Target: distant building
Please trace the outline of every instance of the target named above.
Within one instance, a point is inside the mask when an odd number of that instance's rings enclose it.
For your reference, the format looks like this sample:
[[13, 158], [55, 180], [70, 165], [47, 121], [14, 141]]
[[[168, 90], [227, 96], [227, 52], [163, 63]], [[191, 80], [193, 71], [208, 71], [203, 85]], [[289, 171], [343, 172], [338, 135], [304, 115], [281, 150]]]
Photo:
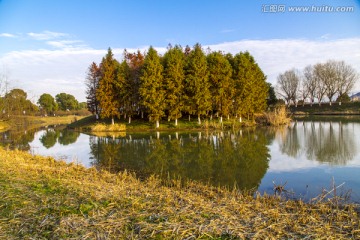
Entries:
[[353, 95], [350, 97], [351, 101], [358, 101], [356, 102], [360, 101], [360, 92], [358, 93], [357, 93]]

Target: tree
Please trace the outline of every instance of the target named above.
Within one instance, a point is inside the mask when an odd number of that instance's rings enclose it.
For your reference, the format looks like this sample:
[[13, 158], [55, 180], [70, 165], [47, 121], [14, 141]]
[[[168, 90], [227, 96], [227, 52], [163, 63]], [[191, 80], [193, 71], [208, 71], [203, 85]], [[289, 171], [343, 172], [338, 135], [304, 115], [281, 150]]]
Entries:
[[207, 65], [206, 57], [202, 49], [200, 44], [196, 44], [191, 52], [187, 58], [186, 74], [185, 79], [185, 87], [187, 102], [187, 111], [191, 114], [196, 114], [198, 117], [198, 123], [201, 124], [201, 115], [206, 115], [207, 111], [211, 110], [211, 96], [209, 88], [208, 76]]
[[128, 67], [128, 75], [126, 79], [126, 86], [128, 95], [127, 101], [125, 106], [126, 113], [129, 117], [129, 123], [132, 115], [137, 111], [141, 111], [142, 119], [143, 117], [143, 110], [140, 105], [140, 97], [139, 92], [140, 82], [140, 78], [142, 70], [144, 63], [144, 56], [139, 50], [135, 53], [128, 53], [125, 49], [124, 53], [124, 57], [127, 63]]
[[184, 68], [185, 62], [184, 54], [180, 46], [175, 46], [174, 48], [170, 48], [165, 54], [163, 58], [164, 74], [163, 72], [164, 77], [164, 81], [166, 93], [165, 99], [169, 116], [168, 115], [169, 119], [175, 120], [175, 126], [177, 126], [177, 121], [182, 115], [182, 110], [184, 105], [183, 100], [183, 93], [185, 74]]
[[156, 50], [152, 47], [150, 47], [146, 55], [142, 71], [142, 75], [140, 78], [140, 85], [139, 92], [141, 99], [141, 104], [147, 109], [149, 113], [149, 117], [152, 121], [156, 121], [156, 128], [160, 127], [159, 126], [159, 121], [164, 114], [165, 106], [165, 94], [162, 71], [164, 70]]
[[54, 98], [49, 94], [45, 93], [41, 95], [38, 101], [39, 106], [47, 113], [52, 113], [58, 109], [58, 106]]
[[267, 105], [272, 105], [276, 104], [278, 100], [276, 96], [275, 90], [271, 83], [267, 83], [268, 91], [267, 101]]
[[100, 67], [94, 62], [89, 66], [85, 84], [86, 84], [86, 91], [87, 107], [89, 111], [93, 114], [96, 114], [98, 117], [99, 111], [99, 102], [96, 96], [96, 92], [99, 86], [99, 81], [101, 74]]
[[317, 63], [319, 64], [314, 65], [313, 73], [316, 83], [316, 94], [318, 101], [319, 106], [321, 106], [321, 103], [326, 93], [326, 89], [327, 90], [325, 82], [326, 82], [326, 73], [325, 75], [323, 64]]
[[101, 108], [100, 117], [103, 118], [111, 118], [113, 125], [114, 123], [114, 117], [120, 117], [119, 109], [120, 107], [118, 99], [119, 98], [118, 93], [118, 89], [116, 84], [117, 78], [117, 68], [119, 63], [114, 59], [113, 54], [111, 48], [109, 48], [107, 53], [105, 57], [103, 57], [100, 67], [101, 71], [101, 75], [98, 88], [96, 92], [96, 97], [99, 102], [100, 110]]
[[71, 110], [76, 110], [78, 107], [78, 102], [73, 95], [64, 93], [60, 93], [55, 96], [56, 102], [58, 105], [59, 109], [64, 111]]
[[10, 92], [6, 93], [3, 100], [4, 108], [3, 110], [9, 114], [11, 113], [14, 114], [23, 114], [36, 111], [38, 110], [37, 106], [34, 105], [31, 101], [27, 99], [27, 94], [24, 90], [20, 89], [12, 89]]
[[350, 92], [359, 78], [359, 76], [355, 69], [348, 65], [343, 61], [338, 61], [340, 62], [335, 62], [336, 73], [337, 77], [337, 89], [339, 97], [343, 96], [347, 99], [345, 96], [348, 96]]
[[305, 107], [305, 102], [308, 97], [309, 97], [310, 93], [308, 85], [307, 85], [308, 83], [305, 78], [306, 77], [301, 77], [299, 85], [299, 94], [298, 94], [301, 99], [303, 107], [304, 105]]
[[297, 94], [299, 85], [300, 79], [298, 72], [294, 69], [287, 71], [284, 73], [279, 75], [277, 79], [277, 91], [279, 95], [283, 97], [286, 101], [289, 106], [292, 100], [295, 105], [296, 105]]
[[310, 98], [310, 105], [312, 106], [315, 100], [316, 96], [317, 84], [317, 80], [315, 76], [314, 75], [314, 68], [312, 65], [308, 65], [303, 71], [303, 76], [304, 76], [302, 84], [303, 86], [304, 91], [307, 91]]
[[209, 76], [210, 87], [210, 91], [212, 98], [212, 103], [213, 107], [220, 116], [220, 122], [222, 122], [222, 116], [229, 116], [231, 108], [233, 95], [234, 94], [233, 83], [231, 76], [232, 76], [232, 68], [229, 62], [225, 56], [220, 52], [214, 52], [207, 55], [207, 60]]
[[325, 92], [326, 96], [328, 97], [330, 106], [332, 105], [332, 100], [334, 96], [337, 92], [338, 88], [338, 83], [337, 85], [338, 79], [336, 69], [336, 62], [334, 61], [329, 61], [324, 64], [322, 64], [320, 65], [322, 69], [321, 70], [321, 80], [322, 80], [324, 84], [326, 89]]
[[249, 52], [242, 53], [242, 52], [234, 56], [233, 65], [234, 72], [233, 74], [235, 90], [234, 105], [234, 110], [235, 114], [239, 116], [239, 122], [242, 116], [247, 115], [248, 119], [251, 117], [254, 117], [254, 114], [264, 111], [266, 108], [266, 101], [268, 94], [268, 86], [266, 82], [266, 76], [265, 76], [253, 57], [252, 57]]

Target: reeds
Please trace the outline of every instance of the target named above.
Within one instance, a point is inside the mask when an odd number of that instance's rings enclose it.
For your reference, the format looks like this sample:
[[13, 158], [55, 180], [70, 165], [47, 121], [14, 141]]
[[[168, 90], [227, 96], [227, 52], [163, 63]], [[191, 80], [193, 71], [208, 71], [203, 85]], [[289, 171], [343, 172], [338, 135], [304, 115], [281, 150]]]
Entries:
[[123, 172], [112, 174], [92, 168], [88, 169], [78, 165], [55, 161], [51, 158], [35, 156], [19, 151], [7, 151], [0, 148], [0, 239], [297, 239], [301, 238], [318, 239], [329, 239], [360, 238], [359, 214], [356, 210], [356, 206], [348, 204], [340, 208], [326, 202], [318, 202], [307, 204], [301, 201], [287, 200], [272, 196], [244, 194], [237, 190], [230, 191], [222, 188], [207, 186], [191, 181], [184, 183], [180, 180], [169, 180], [165, 182], [154, 176], [141, 182], [133, 173]]
[[286, 124], [290, 123], [291, 119], [288, 116], [285, 105], [279, 105], [281, 106], [277, 106], [271, 111], [269, 111], [264, 114], [266, 123], [269, 125], [274, 126], [286, 125]]

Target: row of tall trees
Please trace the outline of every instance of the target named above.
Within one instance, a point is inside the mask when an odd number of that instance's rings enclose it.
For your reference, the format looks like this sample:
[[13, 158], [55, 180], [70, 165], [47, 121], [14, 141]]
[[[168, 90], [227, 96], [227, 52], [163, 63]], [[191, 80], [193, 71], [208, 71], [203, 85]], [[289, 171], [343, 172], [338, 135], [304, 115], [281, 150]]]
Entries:
[[177, 126], [177, 120], [185, 114], [196, 115], [200, 125], [201, 117], [217, 115], [222, 122], [222, 117], [237, 116], [241, 122], [241, 117], [252, 117], [255, 113], [263, 111], [266, 107], [266, 102], [268, 95], [269, 86], [266, 82], [266, 77], [254, 59], [249, 52], [240, 52], [234, 56], [220, 52], [210, 52], [206, 55], [200, 44], [196, 44], [192, 49], [188, 46], [184, 49], [179, 46], [169, 46], [163, 57], [151, 46], [144, 55], [139, 51], [131, 53], [124, 50], [124, 59], [120, 62], [115, 59], [110, 48], [99, 65], [93, 62], [89, 68], [86, 81], [88, 109], [94, 114], [98, 114], [103, 118], [111, 118], [113, 123], [115, 117], [122, 115], [131, 122], [131, 117], [136, 114], [147, 114], [150, 121], [156, 122], [157, 128], [161, 118], [165, 116], [170, 120], [174, 120]]
[[309, 100], [311, 106], [317, 99], [319, 106], [326, 97], [329, 101], [330, 106], [336, 97], [339, 102], [343, 101], [348, 98], [350, 92], [360, 77], [354, 68], [343, 61], [338, 61], [330, 60], [325, 63], [319, 63], [307, 66], [302, 72], [295, 69], [289, 70], [279, 75], [277, 79], [277, 93], [286, 101], [289, 106], [292, 103], [296, 105], [300, 99], [304, 105], [306, 100]]

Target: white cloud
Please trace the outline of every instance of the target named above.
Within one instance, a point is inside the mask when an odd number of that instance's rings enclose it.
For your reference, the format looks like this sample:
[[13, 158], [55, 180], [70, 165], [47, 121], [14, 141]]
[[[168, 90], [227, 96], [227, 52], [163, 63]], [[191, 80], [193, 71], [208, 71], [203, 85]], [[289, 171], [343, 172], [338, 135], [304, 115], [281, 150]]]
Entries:
[[[53, 50], [21, 51], [16, 51], [10, 52], [0, 57], [0, 64], [7, 66], [10, 82], [13, 87], [20, 87], [26, 91], [31, 95], [38, 97], [45, 92], [55, 95], [61, 92], [73, 94], [79, 101], [85, 101], [85, 87], [84, 83], [87, 70], [89, 66], [93, 61], [99, 63], [108, 50], [106, 49], [98, 50], [78, 47], [83, 44], [81, 41], [60, 40], [46, 42], [59, 49]], [[318, 41], [301, 39], [248, 40], [209, 45], [212, 50], [219, 50], [235, 54], [241, 51], [249, 51], [255, 58], [261, 68], [268, 77], [268, 81], [275, 84], [277, 75], [289, 69], [294, 68], [302, 69], [307, 65], [326, 61], [329, 59], [342, 60], [351, 65], [360, 73], [360, 38], [325, 41], [327, 40]], [[115, 57], [120, 60], [122, 59], [123, 49], [112, 49]], [[160, 54], [166, 53], [166, 47], [156, 48]], [[141, 46], [140, 51], [145, 52], [149, 46]], [[130, 52], [134, 52], [138, 49], [126, 49]], [[204, 50], [208, 47], [204, 45]], [[356, 90], [360, 90], [359, 85]]]
[[12, 38], [16, 38], [17, 36], [13, 34], [7, 33], [0, 33], [0, 37]]
[[51, 46], [56, 48], [65, 49], [85, 49], [89, 47], [81, 41], [79, 40], [62, 40], [60, 41], [47, 41], [46, 43]]
[[[259, 65], [268, 77], [268, 81], [275, 85], [278, 74], [290, 69], [296, 68], [301, 70], [308, 65], [326, 61], [330, 59], [339, 60], [343, 60], [355, 68], [360, 74], [360, 38], [351, 38], [352, 39], [324, 40], [289, 39], [255, 40], [245, 40], [233, 42], [228, 42], [209, 46], [213, 50], [219, 50], [235, 54], [241, 51], [248, 51], [252, 54]], [[204, 45], [204, 48], [209, 47]], [[357, 87], [360, 90], [359, 84]]]
[[36, 40], [47, 40], [56, 39], [64, 37], [68, 37], [69, 35], [65, 33], [54, 32], [48, 31], [44, 31], [40, 33], [32, 33], [34, 32], [27, 33], [28, 36]]

